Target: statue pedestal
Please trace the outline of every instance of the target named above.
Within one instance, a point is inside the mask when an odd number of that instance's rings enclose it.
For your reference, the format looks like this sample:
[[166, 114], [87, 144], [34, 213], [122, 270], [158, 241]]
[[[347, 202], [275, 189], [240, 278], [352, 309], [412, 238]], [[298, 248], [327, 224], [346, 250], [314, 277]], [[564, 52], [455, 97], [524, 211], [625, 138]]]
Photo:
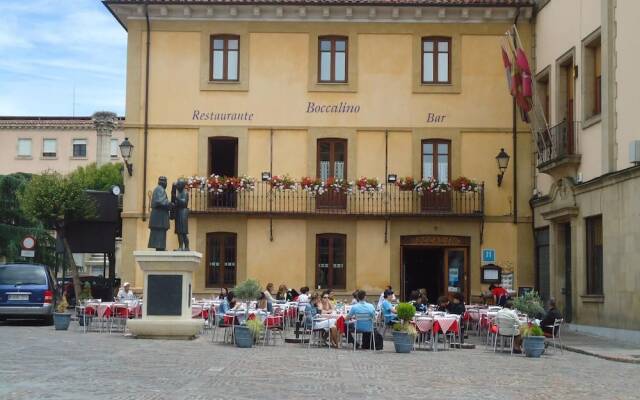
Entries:
[[134, 256], [143, 271], [144, 284], [142, 318], [127, 321], [127, 327], [136, 337], [151, 338], [191, 339], [195, 337], [202, 327], [202, 321], [192, 319], [191, 305], [193, 272], [200, 267], [201, 253], [193, 251], [152, 251], [135, 251]]

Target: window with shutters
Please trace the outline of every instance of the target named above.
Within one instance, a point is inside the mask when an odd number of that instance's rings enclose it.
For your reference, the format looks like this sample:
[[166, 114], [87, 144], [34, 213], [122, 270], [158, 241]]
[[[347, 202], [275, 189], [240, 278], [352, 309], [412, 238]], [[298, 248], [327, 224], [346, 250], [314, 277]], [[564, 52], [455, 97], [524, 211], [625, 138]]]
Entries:
[[57, 140], [55, 139], [45, 139], [47, 138], [43, 139], [43, 144], [42, 157], [45, 158], [55, 158], [57, 155]]
[[316, 287], [334, 289], [346, 289], [346, 234], [320, 234], [316, 236], [317, 245], [316, 254]]
[[18, 146], [17, 153], [18, 157], [27, 158], [31, 157], [32, 155], [32, 139], [28, 138], [22, 138], [18, 139]]
[[224, 232], [207, 233], [207, 256], [206, 287], [228, 287], [236, 284], [237, 270], [237, 233]]
[[422, 141], [422, 179], [434, 178], [438, 179], [439, 182], [446, 183], [450, 181], [450, 140], [427, 139]]
[[450, 73], [451, 67], [451, 38], [443, 37], [426, 37], [422, 39], [422, 84], [447, 84], [451, 83]]
[[239, 65], [240, 37], [237, 35], [211, 35], [211, 54], [210, 81], [229, 81], [234, 82], [239, 80]]
[[85, 139], [75, 139], [73, 140], [72, 157], [75, 158], [86, 158], [87, 156], [87, 140]]
[[337, 179], [347, 179], [347, 139], [319, 139], [317, 143], [317, 177], [323, 180], [333, 177]]
[[345, 36], [324, 36], [319, 37], [318, 52], [319, 52], [318, 59], [319, 66], [318, 71], [318, 82], [323, 83], [346, 83], [348, 75], [348, 38]]
[[587, 295], [603, 295], [603, 230], [602, 215], [591, 217], [585, 219], [586, 227], [586, 240], [587, 274]]

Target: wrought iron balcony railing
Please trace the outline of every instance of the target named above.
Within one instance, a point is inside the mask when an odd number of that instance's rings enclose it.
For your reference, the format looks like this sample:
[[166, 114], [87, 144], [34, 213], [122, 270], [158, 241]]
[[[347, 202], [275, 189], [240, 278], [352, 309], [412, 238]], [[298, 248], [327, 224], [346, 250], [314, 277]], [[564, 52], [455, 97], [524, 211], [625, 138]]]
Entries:
[[304, 216], [319, 215], [342, 215], [365, 216], [482, 216], [484, 212], [484, 185], [480, 185], [478, 191], [467, 192], [453, 191], [438, 193], [427, 193], [421, 195], [414, 191], [401, 191], [396, 185], [388, 185], [383, 192], [369, 193], [354, 192], [350, 194], [330, 192], [315, 196], [303, 190], [291, 190], [279, 191], [271, 189], [269, 182], [257, 182], [255, 190], [236, 192], [231, 191], [215, 194], [197, 189], [190, 189], [190, 208], [192, 213], [205, 213], [228, 214]]
[[579, 121], [564, 121], [550, 128], [544, 127], [536, 131], [536, 138], [538, 150], [538, 158], [537, 166], [540, 167], [552, 162], [557, 161], [565, 157], [578, 154], [578, 131]]

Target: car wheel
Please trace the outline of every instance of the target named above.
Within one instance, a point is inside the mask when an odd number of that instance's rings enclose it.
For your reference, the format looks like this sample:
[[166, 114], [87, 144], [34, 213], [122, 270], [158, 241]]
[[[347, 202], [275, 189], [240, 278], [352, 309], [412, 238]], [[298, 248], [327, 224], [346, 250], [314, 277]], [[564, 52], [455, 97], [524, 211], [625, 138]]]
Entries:
[[53, 316], [51, 315], [52, 316], [48, 316], [44, 317], [44, 321], [45, 325], [52, 325], [53, 323]]

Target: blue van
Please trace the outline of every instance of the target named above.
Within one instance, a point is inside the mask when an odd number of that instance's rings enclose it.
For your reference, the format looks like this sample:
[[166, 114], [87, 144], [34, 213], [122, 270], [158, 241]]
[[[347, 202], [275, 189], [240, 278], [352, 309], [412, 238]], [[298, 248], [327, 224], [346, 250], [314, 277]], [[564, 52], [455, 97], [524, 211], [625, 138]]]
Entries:
[[56, 293], [56, 282], [49, 268], [45, 265], [29, 264], [5, 264], [0, 266], [0, 321], [11, 318], [28, 319], [44, 319], [48, 324], [52, 322]]

